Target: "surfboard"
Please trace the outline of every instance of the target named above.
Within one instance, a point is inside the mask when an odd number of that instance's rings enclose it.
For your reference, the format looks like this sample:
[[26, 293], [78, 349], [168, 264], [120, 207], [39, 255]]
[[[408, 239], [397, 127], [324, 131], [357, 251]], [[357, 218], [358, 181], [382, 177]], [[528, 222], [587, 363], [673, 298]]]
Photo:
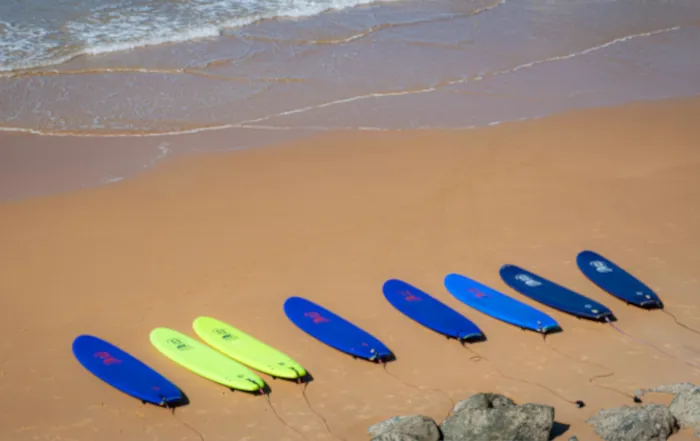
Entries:
[[285, 314], [296, 326], [306, 333], [329, 346], [358, 358], [362, 358], [378, 362], [392, 355], [391, 351], [379, 340], [366, 331], [327, 309], [307, 299], [293, 296], [287, 299], [283, 306]]
[[429, 329], [446, 336], [460, 340], [467, 340], [484, 336], [478, 326], [461, 314], [420, 289], [401, 280], [395, 279], [389, 279], [383, 285], [383, 293], [388, 302], [403, 314]]
[[482, 313], [506, 323], [545, 334], [559, 328], [559, 324], [551, 317], [543, 312], [479, 282], [460, 274], [453, 273], [447, 275], [444, 280], [445, 287], [453, 296], [465, 304]]
[[503, 265], [500, 270], [500, 274], [505, 283], [515, 290], [528, 297], [543, 304], [578, 317], [601, 321], [607, 318], [613, 319], [613, 313], [609, 308], [602, 304], [526, 270], [514, 265]]
[[109, 385], [144, 402], [150, 403], [161, 406], [174, 406], [184, 401], [184, 394], [172, 382], [138, 359], [116, 346], [95, 336], [85, 334], [75, 338], [72, 344], [72, 350], [76, 358], [86, 370]]
[[656, 293], [638, 279], [610, 260], [590, 250], [584, 250], [577, 255], [577, 265], [584, 275], [591, 281], [603, 290], [616, 297], [628, 303], [644, 308], [663, 308], [663, 303]]
[[214, 348], [243, 364], [277, 378], [300, 379], [306, 375], [305, 369], [292, 358], [228, 324], [211, 317], [196, 317], [193, 323], [193, 329], [201, 339]]
[[153, 329], [150, 335], [150, 341], [162, 354], [189, 370], [205, 378], [233, 389], [237, 389], [245, 391], [261, 391], [265, 385], [262, 379], [246, 367], [208, 346], [186, 335], [171, 329], [162, 327]]

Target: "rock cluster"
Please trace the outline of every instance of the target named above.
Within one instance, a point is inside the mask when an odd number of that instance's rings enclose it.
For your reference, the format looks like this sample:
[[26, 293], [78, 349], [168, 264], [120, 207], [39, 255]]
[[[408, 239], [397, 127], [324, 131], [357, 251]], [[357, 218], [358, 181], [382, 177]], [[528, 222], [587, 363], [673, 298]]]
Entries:
[[[439, 424], [431, 418], [421, 415], [397, 416], [373, 425], [368, 430], [372, 441], [549, 441], [553, 435], [555, 409], [551, 406], [531, 403], [517, 404], [503, 395], [488, 393], [479, 393], [457, 403], [446, 420]], [[650, 404], [602, 409], [586, 421], [604, 441], [664, 441], [680, 429], [692, 428], [700, 438], [700, 387], [686, 382], [637, 391], [637, 396], [641, 396], [648, 392], [667, 393], [675, 395], [669, 406]], [[569, 440], [577, 441], [573, 435]]]
[[448, 418], [439, 425], [431, 418], [419, 415], [395, 417], [371, 426], [369, 432], [373, 441], [544, 441], [548, 441], [554, 421], [554, 407], [529, 403], [518, 405], [508, 398], [499, 394], [481, 393], [472, 396], [456, 404]]

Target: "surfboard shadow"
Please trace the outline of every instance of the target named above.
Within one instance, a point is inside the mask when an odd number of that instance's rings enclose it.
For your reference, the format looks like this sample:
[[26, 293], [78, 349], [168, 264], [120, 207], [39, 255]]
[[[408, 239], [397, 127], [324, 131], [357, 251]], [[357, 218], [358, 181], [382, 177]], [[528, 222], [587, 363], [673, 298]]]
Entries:
[[286, 382], [304, 384], [309, 383], [314, 380], [314, 378], [312, 374], [307, 370], [304, 376], [296, 378], [290, 378], [270, 376], [273, 380], [277, 381], [277, 380]]
[[174, 409], [175, 408], [186, 406], [190, 404], [190, 400], [186, 393], [180, 389], [178, 389], [181, 394], [181, 398], [176, 400], [170, 401], [166, 403], [162, 404], [158, 404], [141, 400], [140, 400], [143, 405], [150, 405], [158, 407]]
[[485, 334], [479, 334], [481, 335], [471, 337], [464, 339], [460, 339], [449, 337], [448, 336], [448, 340], [453, 339], [463, 344], [465, 344], [470, 343], [468, 344], [477, 343], [482, 343], [488, 341], [488, 339]]
[[266, 382], [264, 386], [264, 387], [260, 389], [252, 391], [245, 390], [232, 388], [231, 387], [227, 388], [230, 392], [238, 393], [242, 393], [256, 396], [259, 395], [266, 395], [270, 394], [272, 390]]

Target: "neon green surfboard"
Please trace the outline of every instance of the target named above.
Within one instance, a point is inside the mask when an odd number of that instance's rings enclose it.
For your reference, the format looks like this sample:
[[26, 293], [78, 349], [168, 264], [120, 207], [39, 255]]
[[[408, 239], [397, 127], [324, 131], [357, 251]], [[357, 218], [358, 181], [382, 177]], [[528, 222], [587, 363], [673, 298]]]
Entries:
[[193, 322], [193, 328], [199, 337], [214, 348], [234, 359], [261, 372], [266, 373], [274, 377], [292, 379], [302, 379], [306, 374], [306, 370], [297, 362], [288, 356], [230, 325], [210, 317], [197, 317]]
[[196, 340], [175, 330], [161, 327], [153, 329], [150, 335], [150, 341], [159, 351], [172, 360], [189, 370], [203, 377], [231, 388], [247, 391], [258, 391], [263, 389], [265, 384], [261, 378], [246, 367]]

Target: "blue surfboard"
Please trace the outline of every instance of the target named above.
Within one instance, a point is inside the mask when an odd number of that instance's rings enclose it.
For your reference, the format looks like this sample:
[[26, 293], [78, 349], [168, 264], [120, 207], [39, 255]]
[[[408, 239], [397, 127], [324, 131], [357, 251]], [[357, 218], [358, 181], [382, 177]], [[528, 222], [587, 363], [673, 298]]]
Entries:
[[446, 289], [456, 298], [467, 305], [491, 317], [516, 326], [545, 334], [559, 328], [559, 324], [547, 314], [500, 292], [465, 276], [453, 273], [446, 276], [444, 282]]
[[379, 340], [367, 332], [325, 308], [306, 299], [299, 297], [289, 297], [284, 304], [284, 312], [293, 323], [303, 331], [320, 341], [338, 350], [349, 354], [355, 357], [367, 359], [373, 361], [379, 361], [392, 355], [391, 351]]
[[635, 277], [608, 259], [592, 251], [586, 250], [581, 252], [577, 256], [577, 264], [579, 268], [586, 277], [599, 287], [610, 294], [628, 303], [645, 308], [663, 308], [663, 303], [656, 293]]
[[163, 406], [173, 406], [184, 402], [184, 395], [175, 385], [160, 374], [136, 358], [112, 344], [94, 336], [88, 335], [81, 335], [73, 340], [72, 349], [75, 357], [88, 371], [106, 383], [127, 394], [146, 402]]
[[604, 305], [535, 274], [514, 265], [503, 265], [500, 270], [500, 274], [505, 283], [518, 292], [539, 302], [551, 307], [578, 317], [602, 321], [607, 318], [614, 319], [612, 311]]
[[465, 340], [482, 337], [483, 333], [474, 323], [459, 313], [423, 291], [400, 280], [390, 279], [383, 284], [383, 292], [386, 299], [398, 310], [413, 320], [434, 331], [459, 340]]

